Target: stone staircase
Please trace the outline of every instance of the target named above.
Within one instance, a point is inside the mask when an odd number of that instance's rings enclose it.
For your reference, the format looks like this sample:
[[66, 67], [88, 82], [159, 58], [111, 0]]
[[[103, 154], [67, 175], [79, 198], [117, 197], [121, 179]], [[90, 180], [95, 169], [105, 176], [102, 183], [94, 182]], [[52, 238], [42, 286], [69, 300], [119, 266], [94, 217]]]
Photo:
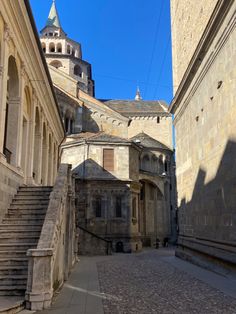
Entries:
[[49, 197], [53, 187], [20, 187], [17, 194], [12, 201], [11, 205], [0, 226], [0, 296], [24, 296], [26, 290], [28, 269], [28, 259], [26, 255], [28, 249], [36, 248], [37, 246], [49, 201]]

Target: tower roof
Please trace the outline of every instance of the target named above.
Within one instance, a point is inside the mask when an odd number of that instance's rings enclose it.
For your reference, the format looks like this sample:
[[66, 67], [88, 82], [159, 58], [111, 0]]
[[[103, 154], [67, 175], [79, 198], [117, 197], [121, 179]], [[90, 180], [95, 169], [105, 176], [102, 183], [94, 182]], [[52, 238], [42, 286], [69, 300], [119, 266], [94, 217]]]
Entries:
[[53, 26], [59, 28], [61, 28], [60, 20], [59, 17], [56, 6], [55, 1], [56, 0], [53, 0], [53, 1], [50, 11], [46, 25], [47, 26], [51, 27]]

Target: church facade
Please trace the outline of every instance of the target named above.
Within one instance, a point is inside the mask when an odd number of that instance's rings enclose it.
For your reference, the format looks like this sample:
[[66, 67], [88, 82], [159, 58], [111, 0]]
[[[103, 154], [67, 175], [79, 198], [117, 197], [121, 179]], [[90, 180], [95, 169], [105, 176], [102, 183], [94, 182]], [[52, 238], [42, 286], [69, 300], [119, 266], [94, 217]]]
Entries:
[[[176, 232], [175, 176], [172, 137], [172, 116], [168, 111], [168, 105], [162, 101], [143, 101], [139, 90], [134, 100], [117, 100], [95, 99], [94, 94], [94, 83], [91, 72], [91, 65], [82, 60], [81, 45], [68, 38], [61, 26], [55, 3], [53, 2], [47, 23], [41, 34], [41, 43], [52, 78], [67, 136], [62, 146], [62, 153], [61, 162], [71, 164], [76, 180], [76, 194], [77, 220], [78, 226], [89, 232], [113, 243], [113, 250], [118, 251], [131, 252], [140, 250], [144, 246], [155, 246], [157, 242], [163, 243], [164, 239], [175, 240]], [[79, 243], [83, 254], [83, 243]]]

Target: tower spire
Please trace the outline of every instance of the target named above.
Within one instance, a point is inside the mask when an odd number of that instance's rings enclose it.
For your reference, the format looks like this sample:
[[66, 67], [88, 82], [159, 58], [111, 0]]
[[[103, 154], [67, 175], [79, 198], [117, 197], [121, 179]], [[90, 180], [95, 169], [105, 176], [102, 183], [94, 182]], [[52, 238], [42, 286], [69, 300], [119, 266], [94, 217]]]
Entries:
[[140, 91], [139, 87], [137, 87], [136, 96], [135, 95], [135, 100], [142, 100], [141, 92]]
[[58, 13], [55, 2], [55, 0], [53, 0], [52, 4], [48, 18], [46, 25], [47, 26], [52, 27], [50, 26], [54, 26], [58, 28], [61, 28], [61, 25]]

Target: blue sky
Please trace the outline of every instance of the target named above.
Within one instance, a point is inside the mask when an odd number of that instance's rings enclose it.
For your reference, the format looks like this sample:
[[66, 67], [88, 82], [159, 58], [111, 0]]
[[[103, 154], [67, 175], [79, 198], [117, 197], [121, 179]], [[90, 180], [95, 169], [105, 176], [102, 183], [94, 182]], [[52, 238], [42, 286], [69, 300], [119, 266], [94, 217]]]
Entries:
[[[142, 97], [147, 100], [152, 99], [163, 99], [169, 103], [172, 98], [172, 78], [170, 22], [170, 0], [56, 0], [56, 3], [62, 26], [68, 36], [82, 44], [83, 58], [92, 64], [93, 77], [96, 84], [96, 97], [110, 99], [134, 99], [137, 84], [140, 86]], [[40, 31], [44, 26], [51, 6], [52, 0], [30, 0], [37, 26]]]

